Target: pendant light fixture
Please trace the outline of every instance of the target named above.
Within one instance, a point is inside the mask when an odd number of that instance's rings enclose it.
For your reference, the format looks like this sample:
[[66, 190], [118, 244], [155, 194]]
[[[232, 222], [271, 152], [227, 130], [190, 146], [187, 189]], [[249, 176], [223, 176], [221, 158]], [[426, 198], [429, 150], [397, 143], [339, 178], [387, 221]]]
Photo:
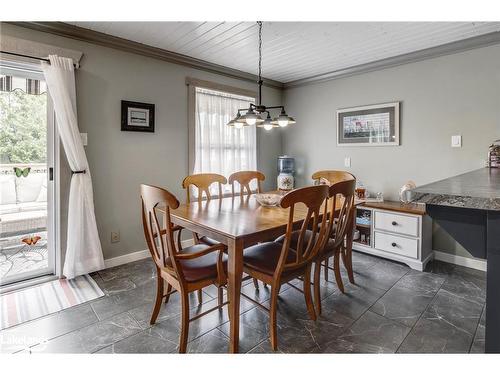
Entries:
[[[266, 106], [262, 104], [262, 87], [263, 83], [262, 78], [262, 21], [257, 22], [259, 29], [259, 59], [258, 74], [259, 96], [258, 105], [251, 103], [248, 109], [238, 109], [237, 116], [226, 125], [233, 126], [236, 128], [241, 128], [245, 126], [250, 126], [254, 125], [269, 130], [276, 127], [286, 127], [287, 125], [295, 123], [295, 120], [286, 113], [284, 106]], [[282, 109], [279, 115], [273, 119], [271, 116], [270, 110], [274, 110], [277, 109]], [[262, 118], [264, 114], [266, 118]]]

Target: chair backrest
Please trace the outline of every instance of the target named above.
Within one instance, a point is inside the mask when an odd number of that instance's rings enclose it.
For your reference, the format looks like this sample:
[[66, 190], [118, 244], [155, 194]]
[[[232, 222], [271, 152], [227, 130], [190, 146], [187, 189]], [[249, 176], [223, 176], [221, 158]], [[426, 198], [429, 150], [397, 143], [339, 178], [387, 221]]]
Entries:
[[[323, 185], [300, 188], [287, 193], [281, 200], [279, 205], [283, 208], [290, 208], [287, 229], [280, 258], [276, 272], [280, 273], [284, 270], [299, 268], [312, 261], [317, 254], [322, 249], [328, 238], [327, 213], [328, 205], [329, 187], [325, 185]], [[299, 231], [294, 231], [294, 222], [295, 206], [300, 203], [307, 207], [307, 213]], [[297, 236], [297, 241], [295, 245], [294, 261], [290, 262], [288, 255], [292, 241], [292, 236]], [[309, 232], [307, 228], [311, 228]], [[310, 234], [308, 237], [306, 233]]]
[[187, 195], [187, 203], [191, 203], [191, 186], [195, 186], [198, 190], [198, 201], [201, 202], [203, 198], [203, 191], [208, 201], [211, 199], [210, 188], [211, 184], [218, 183], [219, 197], [223, 196], [222, 185], [227, 184], [227, 179], [223, 175], [208, 173], [204, 174], [198, 174], [190, 175], [185, 178], [182, 183], [182, 187], [186, 189]]
[[243, 196], [245, 194], [245, 190], [248, 195], [252, 194], [252, 192], [249, 185], [252, 180], [257, 179], [258, 193], [262, 193], [262, 187], [261, 182], [265, 180], [265, 175], [258, 171], [239, 171], [241, 172], [236, 172], [230, 175], [228, 181], [231, 185], [233, 198], [235, 195], [235, 181], [240, 185], [240, 196]]
[[[170, 210], [175, 209], [179, 207], [179, 202], [175, 196], [166, 190], [159, 187], [143, 184], [141, 184], [142, 214], [142, 218], [145, 237], [152, 257], [154, 261], [159, 268], [168, 270], [182, 276], [182, 271], [174, 256], [176, 252], [173, 230], [173, 226], [170, 215]], [[169, 256], [171, 260], [171, 266], [167, 265], [166, 260]], [[162, 207], [162, 212], [158, 212], [157, 207]]]
[[327, 180], [328, 181], [330, 185], [341, 181], [351, 180], [352, 179], [356, 180], [355, 176], [350, 173], [346, 171], [332, 170], [321, 170], [323, 171], [318, 171], [314, 173], [313, 172], [312, 179], [319, 182], [323, 179]]
[[[329, 210], [328, 215], [327, 232], [334, 242], [333, 247], [336, 248], [341, 245], [342, 245], [348, 230], [354, 219], [353, 215], [355, 210], [354, 202], [355, 198], [355, 190], [356, 182], [355, 178], [350, 180], [346, 180], [335, 183], [329, 187]], [[329, 245], [328, 248], [332, 248]]]

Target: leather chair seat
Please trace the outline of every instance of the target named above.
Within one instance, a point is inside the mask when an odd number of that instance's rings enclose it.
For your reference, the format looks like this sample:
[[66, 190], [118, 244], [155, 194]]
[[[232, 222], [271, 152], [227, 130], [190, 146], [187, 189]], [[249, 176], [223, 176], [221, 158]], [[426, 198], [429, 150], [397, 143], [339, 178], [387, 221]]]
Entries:
[[[243, 261], [245, 266], [270, 275], [273, 275], [277, 267], [279, 259], [281, 255], [282, 248], [282, 244], [278, 242], [265, 242], [246, 248], [243, 254]], [[289, 249], [286, 263], [294, 263], [296, 258], [294, 249]]]
[[[215, 251], [213, 252], [195, 259], [180, 260], [181, 265], [186, 281], [191, 282], [217, 278], [217, 263], [219, 252]], [[182, 250], [181, 254], [194, 253], [204, 250], [210, 246], [203, 244], [198, 244], [187, 247]], [[224, 270], [227, 270], [227, 257], [224, 253], [222, 258]], [[172, 268], [172, 262], [169, 256], [166, 260], [166, 264]]]
[[206, 236], [204, 236], [199, 238], [200, 242], [202, 242], [204, 244], [211, 246], [218, 245], [219, 243], [219, 242], [213, 239]]

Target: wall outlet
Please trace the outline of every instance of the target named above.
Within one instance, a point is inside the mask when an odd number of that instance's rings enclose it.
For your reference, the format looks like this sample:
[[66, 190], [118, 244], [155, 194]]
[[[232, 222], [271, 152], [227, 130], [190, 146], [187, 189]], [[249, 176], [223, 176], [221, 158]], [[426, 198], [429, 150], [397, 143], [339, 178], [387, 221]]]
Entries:
[[111, 234], [111, 243], [116, 243], [120, 241], [120, 232], [118, 231], [112, 231]]
[[462, 145], [462, 139], [461, 135], [455, 135], [451, 137], [451, 146], [454, 147], [461, 147]]
[[346, 167], [350, 167], [351, 165], [351, 158], [349, 157], [345, 157], [344, 162], [344, 166]]

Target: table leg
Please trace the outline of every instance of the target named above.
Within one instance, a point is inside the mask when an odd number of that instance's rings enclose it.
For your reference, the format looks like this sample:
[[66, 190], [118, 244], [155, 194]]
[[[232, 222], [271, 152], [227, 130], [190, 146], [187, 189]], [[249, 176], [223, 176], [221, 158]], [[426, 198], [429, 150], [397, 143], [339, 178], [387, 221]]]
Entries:
[[228, 289], [229, 307], [230, 327], [230, 345], [229, 349], [230, 353], [238, 353], [239, 349], [239, 330], [240, 308], [240, 298], [242, 278], [243, 268], [243, 241], [231, 240], [228, 243]]
[[353, 207], [354, 213], [353, 211], [351, 223], [347, 230], [345, 256], [343, 259], [348, 275], [350, 283], [354, 284], [354, 279], [352, 261], [352, 256], [353, 234], [355, 224], [356, 216], [355, 212], [356, 208], [355, 206]]
[[497, 211], [489, 211], [487, 217], [487, 280], [486, 303], [485, 349], [485, 353], [500, 353], [500, 271], [500, 213]]

